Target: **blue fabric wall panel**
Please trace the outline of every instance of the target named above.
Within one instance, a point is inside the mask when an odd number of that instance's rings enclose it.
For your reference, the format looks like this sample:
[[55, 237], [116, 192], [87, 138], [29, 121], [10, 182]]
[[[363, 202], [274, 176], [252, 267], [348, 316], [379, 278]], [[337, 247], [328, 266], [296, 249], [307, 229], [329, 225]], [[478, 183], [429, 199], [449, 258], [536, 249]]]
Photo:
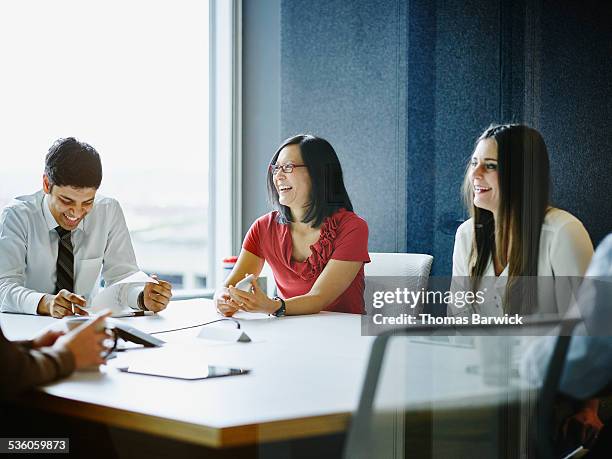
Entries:
[[242, 235], [246, 234], [251, 225], [257, 218], [270, 210], [267, 200], [266, 186], [267, 176], [267, 165], [280, 140], [280, 0], [243, 0], [242, 37], [243, 41], [242, 80], [243, 95], [242, 102], [243, 179], [242, 205]]
[[435, 52], [436, 46], [436, 16], [435, 3], [428, 0], [414, 0], [409, 2], [408, 17], [408, 50], [406, 83], [407, 87], [407, 172], [407, 251], [417, 253], [431, 253], [434, 238], [435, 202], [432, 198], [435, 188], [435, 169], [434, 164], [436, 156], [434, 145], [436, 66]]
[[284, 0], [281, 6], [281, 131], [284, 137], [305, 131], [327, 138], [336, 149], [342, 164], [348, 189], [356, 211], [368, 221], [370, 232], [370, 251], [405, 251], [406, 244], [405, 99], [405, 69], [406, 53], [405, 2], [396, 0], [372, 1], [315, 0], [295, 1]]
[[[435, 152], [435, 181], [433, 185], [435, 212], [433, 249], [434, 259], [433, 274], [444, 275], [451, 273], [455, 221], [465, 215], [459, 193], [468, 157], [472, 152], [475, 139], [485, 127], [500, 117], [500, 66], [499, 3], [487, 1], [487, 7], [483, 9], [481, 0], [453, 0], [438, 3], [436, 33], [436, 50], [435, 123], [433, 148]], [[410, 165], [411, 152], [407, 152]]]
[[500, 66], [501, 78], [500, 117], [495, 121], [518, 123], [524, 121], [525, 85], [525, 39], [524, 35], [526, 7], [523, 0], [501, 2], [500, 21]]
[[549, 148], [553, 181], [553, 199], [555, 204], [571, 212], [581, 219], [596, 245], [612, 228], [612, 104], [612, 16], [608, 2], [598, 2], [598, 8], [567, 1], [562, 2], [547, 0], [543, 2], [540, 30], [541, 44], [541, 71], [539, 116], [540, 126]]
[[534, 0], [497, 1], [471, 0], [450, 0], [431, 2], [425, 0], [367, 1], [283, 0], [281, 14], [281, 129], [283, 137], [306, 130], [327, 137], [337, 149], [344, 167], [347, 184], [356, 208], [370, 223], [370, 250], [429, 252], [435, 256], [433, 274], [442, 275], [451, 272], [454, 231], [459, 221], [466, 216], [460, 198], [460, 188], [467, 160], [477, 136], [490, 122], [525, 122], [541, 129], [551, 152], [555, 203], [581, 218], [596, 244], [612, 227], [612, 185], [609, 153], [612, 149], [612, 68], [609, 64], [612, 53], [612, 19], [608, 12], [585, 7], [570, 1]]

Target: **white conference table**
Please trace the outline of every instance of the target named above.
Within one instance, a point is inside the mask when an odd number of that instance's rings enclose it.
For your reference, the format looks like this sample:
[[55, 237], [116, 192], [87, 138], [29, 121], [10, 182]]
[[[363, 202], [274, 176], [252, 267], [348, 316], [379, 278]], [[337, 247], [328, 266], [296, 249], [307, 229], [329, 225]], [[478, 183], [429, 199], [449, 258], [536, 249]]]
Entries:
[[[275, 318], [257, 314], [238, 313], [236, 317], [254, 342], [248, 343], [215, 343], [195, 338], [201, 327], [155, 335], [169, 343], [160, 349], [132, 350], [121, 353], [99, 372], [77, 372], [67, 379], [41, 387], [37, 392], [29, 393], [26, 402], [60, 413], [211, 447], [228, 447], [333, 434], [346, 431], [351, 415], [357, 408], [373, 338], [361, 335], [360, 315], [325, 313], [308, 316]], [[484, 385], [481, 376], [466, 371], [467, 366], [479, 364], [479, 353], [473, 349], [412, 342], [407, 350], [411, 381], [405, 393], [407, 406], [417, 411], [434, 406], [456, 410], [477, 406], [495, 406], [508, 400], [511, 389]], [[160, 352], [160, 357], [204, 361], [213, 364], [252, 369], [247, 375], [192, 381], [124, 373], [117, 370], [115, 366], [150, 352]], [[202, 323], [219, 318], [210, 300], [196, 299], [171, 302], [166, 310], [154, 316], [119, 319], [147, 332], [159, 332]], [[0, 320], [3, 330], [9, 339], [24, 339], [58, 320], [52, 318], [1, 313]]]

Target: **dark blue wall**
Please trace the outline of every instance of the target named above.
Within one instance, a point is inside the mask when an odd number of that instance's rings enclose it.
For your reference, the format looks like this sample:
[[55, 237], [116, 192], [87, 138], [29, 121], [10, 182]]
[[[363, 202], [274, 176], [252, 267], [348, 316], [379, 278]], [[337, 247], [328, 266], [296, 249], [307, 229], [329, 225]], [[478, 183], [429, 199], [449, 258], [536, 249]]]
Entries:
[[454, 230], [465, 216], [459, 192], [467, 158], [471, 153], [476, 136], [491, 122], [526, 122], [541, 130], [551, 153], [555, 204], [577, 215], [585, 224], [596, 244], [612, 227], [612, 162], [608, 159], [612, 145], [612, 48], [611, 17], [608, 7], [573, 6], [571, 1], [533, 0], [509, 1], [459, 0], [432, 2], [426, 0], [344, 1], [283, 0], [281, 7], [281, 127], [283, 136], [306, 130], [325, 136], [338, 148], [350, 191], [358, 212], [370, 222], [370, 251], [426, 252], [434, 254], [434, 274], [450, 274]]
[[397, 0], [368, 1], [324, 0], [284, 1], [281, 5], [281, 130], [283, 138], [304, 131], [324, 137], [335, 147], [341, 162], [348, 191], [356, 212], [369, 222], [371, 251], [393, 252], [406, 250], [406, 148], [405, 144], [406, 116], [405, 90], [406, 32], [404, 2]]
[[571, 212], [583, 221], [595, 244], [599, 243], [606, 234], [612, 232], [612, 2], [592, 2], [582, 3], [547, 0], [542, 3], [541, 26], [541, 66], [539, 111], [537, 115], [536, 124], [541, 130], [549, 148], [553, 181], [553, 199], [555, 204]]
[[280, 0], [242, 0], [242, 133], [242, 235], [245, 235], [252, 224], [258, 217], [270, 211], [266, 192], [267, 174], [267, 167], [272, 156], [281, 141], [280, 126], [280, 77]]
[[[435, 43], [435, 84], [433, 88], [434, 120], [431, 128], [424, 127], [432, 136], [434, 175], [428, 183], [421, 183], [418, 179], [407, 182], [410, 193], [430, 195], [433, 189], [433, 242], [431, 252], [434, 256], [433, 274], [449, 274], [450, 270], [456, 224], [463, 216], [460, 189], [467, 158], [471, 152], [474, 139], [491, 121], [499, 118], [500, 96], [499, 27], [499, 8], [496, 2], [489, 2], [487, 8], [482, 8], [479, 0], [453, 0], [444, 2], [444, 8], [436, 9], [436, 33], [429, 38]], [[408, 163], [412, 164], [411, 158], [422, 153], [408, 149]], [[407, 91], [421, 92], [421, 81], [417, 83]], [[409, 217], [409, 224], [420, 226], [420, 221]], [[410, 27], [418, 29], [420, 24], [411, 23]], [[413, 251], [411, 241], [409, 241], [408, 251]], [[409, 128], [408, 137], [412, 134]]]

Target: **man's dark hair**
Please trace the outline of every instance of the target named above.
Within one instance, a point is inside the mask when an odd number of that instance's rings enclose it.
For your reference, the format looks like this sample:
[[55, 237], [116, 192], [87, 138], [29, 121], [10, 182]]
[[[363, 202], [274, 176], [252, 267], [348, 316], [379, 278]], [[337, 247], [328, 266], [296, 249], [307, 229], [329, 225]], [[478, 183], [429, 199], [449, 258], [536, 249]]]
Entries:
[[[329, 142], [322, 138], [305, 134], [301, 134], [286, 139], [277, 149], [271, 160], [270, 165], [274, 165], [282, 149], [290, 145], [298, 145], [300, 150], [303, 162], [307, 167], [312, 186], [310, 196], [310, 200], [307, 211], [302, 222], [311, 224], [313, 228], [320, 226], [324, 219], [342, 208], [353, 212], [353, 207], [344, 184], [341, 166], [335, 150]], [[269, 167], [267, 179], [268, 194], [271, 204], [279, 213], [279, 223], [286, 224], [293, 221], [289, 207], [280, 204], [278, 193], [274, 184], [274, 178]]]
[[51, 187], [54, 185], [61, 186], [70, 186], [76, 188], [93, 188], [98, 189], [101, 183], [102, 177], [102, 168], [99, 154], [91, 145], [79, 141], [72, 137], [56, 140], [50, 148], [45, 159], [45, 173], [49, 179]]

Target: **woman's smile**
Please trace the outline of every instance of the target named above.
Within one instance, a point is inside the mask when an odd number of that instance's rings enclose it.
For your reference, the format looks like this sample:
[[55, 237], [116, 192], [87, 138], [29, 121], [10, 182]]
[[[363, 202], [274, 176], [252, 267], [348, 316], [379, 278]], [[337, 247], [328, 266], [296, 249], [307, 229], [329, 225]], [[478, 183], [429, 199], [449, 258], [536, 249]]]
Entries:
[[491, 190], [491, 188], [478, 185], [474, 185], [474, 189], [475, 193], [480, 194], [485, 193]]
[[485, 209], [495, 213], [499, 204], [499, 198], [498, 194], [499, 184], [498, 170], [497, 169], [498, 157], [497, 144], [495, 140], [489, 139], [484, 139], [478, 143], [471, 159], [470, 166], [470, 180], [474, 193], [473, 204], [477, 207]]
[[[311, 182], [306, 167], [294, 167], [291, 172], [286, 172], [282, 169], [278, 170], [274, 177], [274, 184], [279, 196], [279, 203], [295, 210], [302, 209], [309, 201]], [[293, 165], [303, 165], [303, 159], [298, 145], [288, 145], [282, 149], [276, 160], [275, 164], [280, 166]]]

